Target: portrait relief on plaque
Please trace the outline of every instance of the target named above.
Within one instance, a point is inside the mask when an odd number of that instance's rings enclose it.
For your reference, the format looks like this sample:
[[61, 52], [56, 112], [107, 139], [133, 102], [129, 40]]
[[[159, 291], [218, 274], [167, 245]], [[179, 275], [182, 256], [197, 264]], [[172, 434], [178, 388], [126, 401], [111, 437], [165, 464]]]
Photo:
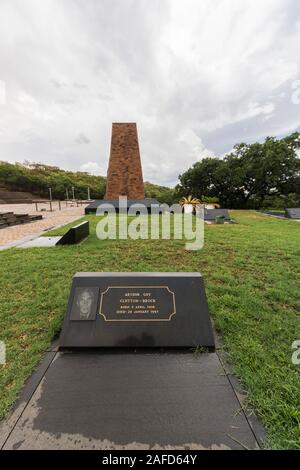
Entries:
[[96, 319], [99, 289], [94, 287], [76, 287], [72, 307], [70, 319], [73, 321], [92, 321]]

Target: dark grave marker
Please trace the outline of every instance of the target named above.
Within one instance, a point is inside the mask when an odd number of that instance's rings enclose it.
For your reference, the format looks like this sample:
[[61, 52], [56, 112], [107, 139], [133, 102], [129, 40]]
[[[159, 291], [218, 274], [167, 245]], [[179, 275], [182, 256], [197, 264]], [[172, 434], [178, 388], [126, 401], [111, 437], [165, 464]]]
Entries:
[[60, 339], [60, 348], [129, 347], [193, 347], [202, 346], [214, 350], [214, 340], [205, 292], [204, 282], [200, 273], [77, 273], [73, 279], [67, 310]]
[[285, 213], [287, 218], [295, 220], [300, 220], [300, 208], [287, 208]]
[[230, 222], [231, 220], [228, 209], [206, 209], [205, 207], [204, 212], [204, 220], [210, 222], [217, 222], [218, 219], [223, 218], [225, 222]]
[[80, 224], [71, 228], [67, 231], [65, 235], [61, 236], [47, 237], [39, 237], [28, 241], [18, 245], [18, 248], [48, 247], [52, 247], [60, 245], [71, 245], [80, 243], [84, 239], [89, 235], [89, 221], [85, 221]]
[[[119, 199], [117, 200], [96, 200], [89, 204], [85, 209], [85, 215], [97, 213], [98, 210], [104, 213], [107, 209], [108, 204], [114, 209], [116, 213], [119, 213], [121, 208]], [[132, 211], [134, 207], [136, 210], [139, 205], [146, 208], [149, 214], [154, 206], [156, 209], [159, 205], [158, 199], [150, 198], [144, 198], [146, 199], [138, 200], [128, 199], [127, 202], [126, 213], [131, 207]], [[124, 205], [122, 208], [124, 213]]]
[[56, 244], [57, 245], [63, 245], [76, 244], [83, 240], [84, 239], [89, 236], [89, 224], [88, 220], [83, 222], [69, 229], [61, 238]]

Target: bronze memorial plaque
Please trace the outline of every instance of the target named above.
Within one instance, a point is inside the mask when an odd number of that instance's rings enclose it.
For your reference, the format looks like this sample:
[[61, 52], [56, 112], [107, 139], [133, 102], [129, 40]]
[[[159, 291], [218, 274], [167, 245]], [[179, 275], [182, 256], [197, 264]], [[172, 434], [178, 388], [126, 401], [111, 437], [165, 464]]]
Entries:
[[60, 349], [90, 348], [168, 348], [195, 348], [200, 346], [213, 350], [215, 345], [205, 292], [204, 280], [200, 273], [148, 273], [133, 272], [129, 273], [91, 273], [77, 273], [73, 279], [68, 305], [59, 342]]
[[100, 308], [99, 312], [106, 322], [145, 322], [149, 321], [156, 322], [169, 322], [176, 313], [176, 309], [175, 294], [166, 286], [109, 286], [105, 291], [101, 293], [100, 302]]

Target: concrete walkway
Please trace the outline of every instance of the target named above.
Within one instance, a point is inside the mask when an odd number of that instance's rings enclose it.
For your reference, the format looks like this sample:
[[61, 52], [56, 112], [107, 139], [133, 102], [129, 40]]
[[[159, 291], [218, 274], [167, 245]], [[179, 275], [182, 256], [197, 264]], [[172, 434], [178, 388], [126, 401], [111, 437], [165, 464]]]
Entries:
[[[37, 221], [30, 223], [0, 229], [0, 250], [6, 249], [17, 245], [37, 237], [45, 231], [49, 230], [52, 228], [72, 222], [83, 216], [85, 205], [77, 207], [63, 207], [63, 203], [61, 203], [61, 209], [59, 211], [58, 202], [53, 201], [53, 212], [48, 211], [44, 212], [36, 212], [34, 204], [28, 204], [0, 205], [0, 212], [12, 212], [20, 214], [25, 213], [32, 215], [39, 214], [43, 215], [43, 220]], [[44, 207], [41, 204], [40, 207]]]
[[7, 449], [173, 449], [259, 449], [263, 435], [261, 426], [254, 416], [249, 417], [244, 411], [241, 400], [242, 395], [237, 391], [235, 379], [226, 370], [218, 354], [194, 354], [190, 352], [151, 352], [105, 351], [72, 353], [52, 351], [47, 352], [44, 360], [26, 385], [15, 408], [8, 418], [0, 424], [0, 448]]

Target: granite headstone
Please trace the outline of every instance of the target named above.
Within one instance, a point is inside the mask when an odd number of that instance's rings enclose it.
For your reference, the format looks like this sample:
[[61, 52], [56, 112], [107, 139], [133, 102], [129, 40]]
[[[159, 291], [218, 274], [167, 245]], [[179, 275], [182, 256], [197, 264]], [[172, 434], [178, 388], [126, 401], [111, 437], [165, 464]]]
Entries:
[[295, 220], [300, 220], [300, 208], [287, 208], [285, 213], [287, 218]]
[[208, 222], [216, 222], [217, 219], [221, 217], [227, 222], [230, 222], [231, 220], [228, 209], [206, 209], [205, 207], [204, 212], [204, 220]]
[[203, 278], [200, 273], [77, 273], [73, 279], [68, 306], [60, 338], [60, 348], [129, 347], [194, 347], [201, 346], [210, 349], [214, 349], [214, 338], [208, 308]]
[[89, 221], [85, 221], [75, 226], [70, 228], [60, 239], [56, 244], [57, 245], [68, 245], [77, 244], [81, 242], [81, 241], [89, 236]]

